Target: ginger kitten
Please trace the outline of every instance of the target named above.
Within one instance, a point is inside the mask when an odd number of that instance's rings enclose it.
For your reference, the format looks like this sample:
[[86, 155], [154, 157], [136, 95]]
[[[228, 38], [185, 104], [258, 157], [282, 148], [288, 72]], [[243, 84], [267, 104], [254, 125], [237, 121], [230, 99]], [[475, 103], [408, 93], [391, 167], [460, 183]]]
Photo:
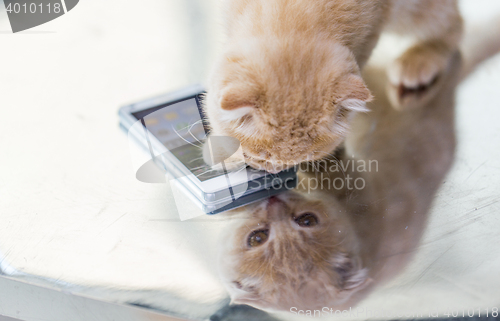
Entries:
[[[455, 143], [454, 126], [454, 94], [460, 70], [460, 55], [456, 53], [441, 79], [435, 84], [440, 90], [426, 105], [416, 109], [394, 110], [384, 94], [386, 80], [382, 70], [368, 69], [366, 77], [370, 87], [380, 98], [370, 106], [372, 113], [357, 115], [353, 120], [353, 129], [346, 139], [346, 154], [338, 150], [336, 156], [322, 161], [322, 165], [299, 172], [300, 183], [296, 189], [264, 201], [225, 214], [234, 220], [234, 225], [222, 238], [219, 264], [221, 277], [234, 304], [245, 304], [269, 311], [318, 310], [327, 307], [341, 310], [355, 305], [379, 283], [393, 277], [404, 267], [419, 243], [434, 196], [453, 161]], [[349, 159], [346, 155], [354, 155], [354, 160], [377, 161], [377, 165], [369, 172], [348, 166], [344, 172], [333, 170], [338, 162], [345, 164]], [[364, 179], [364, 188], [347, 190], [346, 176], [351, 176], [351, 187], [355, 179]], [[337, 179], [344, 180], [344, 188], [331, 183]]]
[[350, 118], [354, 112], [366, 111], [365, 103], [373, 98], [360, 76], [360, 70], [368, 59], [383, 29], [415, 37], [416, 44], [403, 54], [389, 69], [392, 95], [396, 107], [408, 104], [408, 93], [428, 88], [447, 66], [452, 52], [457, 48], [462, 32], [462, 22], [455, 0], [225, 0], [228, 41], [211, 74], [205, 104], [213, 135], [235, 137], [240, 141], [245, 161], [253, 167], [274, 172], [307, 160], [317, 160], [332, 152], [343, 140], [349, 128]]

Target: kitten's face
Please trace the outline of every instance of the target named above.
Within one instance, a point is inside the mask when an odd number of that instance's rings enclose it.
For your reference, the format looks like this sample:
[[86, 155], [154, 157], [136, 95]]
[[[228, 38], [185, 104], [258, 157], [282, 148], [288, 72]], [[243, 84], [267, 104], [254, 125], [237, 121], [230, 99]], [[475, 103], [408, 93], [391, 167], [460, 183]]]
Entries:
[[217, 65], [212, 77], [206, 101], [207, 113], [215, 135], [235, 137], [240, 141], [247, 163], [254, 167], [274, 172], [308, 160], [320, 159], [335, 149], [342, 141], [348, 129], [349, 118], [352, 112], [365, 110], [365, 102], [372, 98], [359, 75], [358, 69], [354, 60], [348, 49], [340, 45], [318, 40], [304, 39], [300, 42], [288, 39], [277, 39], [273, 42], [251, 41], [234, 45]]
[[332, 307], [342, 304], [356, 291], [362, 288], [366, 281], [366, 270], [361, 268], [361, 262], [356, 253], [356, 237], [341, 207], [336, 205], [334, 200], [324, 201], [309, 195], [302, 195], [297, 192], [288, 192], [257, 204], [248, 206], [229, 214], [235, 219], [235, 224], [221, 242], [219, 265], [221, 276], [230, 294], [233, 303], [250, 305], [260, 309], [271, 311], [290, 311], [291, 306], [301, 309], [315, 309], [327, 306]]

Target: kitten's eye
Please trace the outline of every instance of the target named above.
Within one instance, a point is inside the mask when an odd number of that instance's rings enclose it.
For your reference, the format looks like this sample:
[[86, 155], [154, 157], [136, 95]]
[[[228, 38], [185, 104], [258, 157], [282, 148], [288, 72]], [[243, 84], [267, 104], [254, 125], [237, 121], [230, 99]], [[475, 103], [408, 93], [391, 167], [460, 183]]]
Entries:
[[269, 233], [268, 229], [264, 230], [258, 230], [254, 231], [250, 234], [248, 238], [247, 243], [249, 247], [255, 247], [261, 245], [267, 241]]
[[305, 213], [294, 219], [294, 220], [299, 226], [304, 227], [312, 227], [318, 224], [318, 221], [317, 216], [311, 213]]

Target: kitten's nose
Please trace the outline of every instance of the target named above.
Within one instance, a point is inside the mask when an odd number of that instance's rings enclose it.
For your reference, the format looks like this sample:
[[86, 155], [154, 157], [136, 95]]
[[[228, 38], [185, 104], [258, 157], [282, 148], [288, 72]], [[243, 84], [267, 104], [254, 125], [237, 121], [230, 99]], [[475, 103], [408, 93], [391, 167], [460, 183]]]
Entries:
[[268, 199], [267, 207], [267, 211], [268, 217], [272, 219], [277, 220], [284, 216], [286, 212], [286, 204], [276, 196], [273, 196]]
[[268, 206], [269, 206], [276, 203], [281, 202], [283, 202], [275, 196], [273, 196], [269, 198], [268, 201]]

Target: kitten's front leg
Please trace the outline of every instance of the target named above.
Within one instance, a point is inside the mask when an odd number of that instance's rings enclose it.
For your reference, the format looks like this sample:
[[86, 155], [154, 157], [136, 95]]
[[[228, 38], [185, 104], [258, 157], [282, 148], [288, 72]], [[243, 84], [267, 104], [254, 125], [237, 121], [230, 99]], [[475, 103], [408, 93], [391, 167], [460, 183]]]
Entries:
[[423, 104], [438, 91], [440, 75], [444, 74], [454, 54], [458, 49], [462, 34], [462, 20], [455, 0], [395, 0], [391, 21], [388, 29], [400, 34], [416, 36], [419, 41], [411, 47], [390, 66], [388, 70], [389, 83], [388, 88], [388, 96], [393, 106], [397, 109], [414, 107]]
[[418, 105], [424, 104], [438, 89], [438, 82], [440, 75], [444, 74], [449, 64], [451, 58], [456, 49], [452, 49], [438, 40], [432, 40], [417, 44], [409, 49], [391, 65], [388, 70], [389, 83], [388, 84], [388, 96], [394, 108], [398, 109], [407, 108], [412, 108]]

